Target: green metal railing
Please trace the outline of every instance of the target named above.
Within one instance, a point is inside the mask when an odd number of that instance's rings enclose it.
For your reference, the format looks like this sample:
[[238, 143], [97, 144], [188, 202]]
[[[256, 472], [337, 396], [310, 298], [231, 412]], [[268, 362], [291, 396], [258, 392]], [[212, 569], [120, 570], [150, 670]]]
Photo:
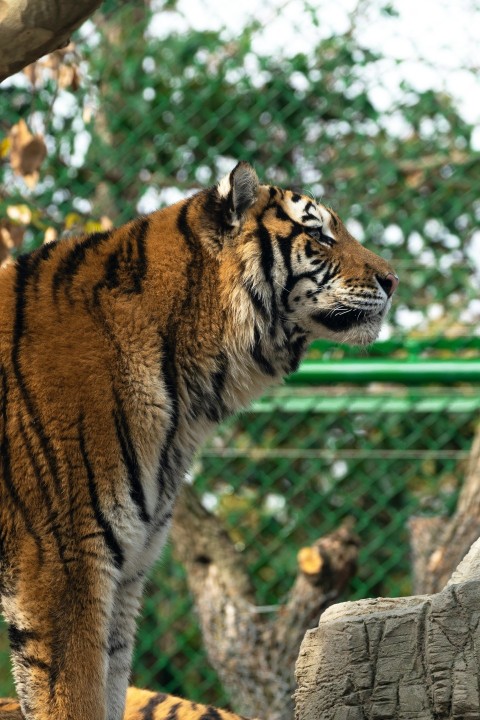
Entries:
[[373, 382], [387, 382], [414, 385], [467, 383], [480, 383], [480, 360], [475, 359], [457, 360], [441, 360], [413, 359], [397, 360], [393, 359], [351, 360], [340, 361], [306, 360], [297, 371], [287, 379], [287, 383], [294, 385], [331, 385], [340, 383], [355, 384], [365, 384]]

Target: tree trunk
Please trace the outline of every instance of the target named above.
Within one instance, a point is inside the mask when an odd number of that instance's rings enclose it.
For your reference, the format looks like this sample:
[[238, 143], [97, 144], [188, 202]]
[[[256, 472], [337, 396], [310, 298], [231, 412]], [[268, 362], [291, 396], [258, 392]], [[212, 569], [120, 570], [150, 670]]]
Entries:
[[355, 571], [359, 542], [347, 525], [319, 540], [310, 548], [303, 548], [298, 555], [298, 574], [284, 605], [260, 607], [255, 604], [254, 593], [241, 555], [235, 548], [219, 520], [203, 508], [193, 488], [186, 486], [175, 510], [172, 535], [176, 554], [186, 568], [189, 586], [195, 601], [205, 647], [211, 663], [217, 671], [235, 710], [243, 715], [260, 717], [264, 720], [291, 720], [293, 715], [294, 667], [301, 641], [307, 629], [315, 625], [321, 612], [338, 598]]
[[454, 569], [466, 554], [474, 541], [480, 536], [480, 430], [478, 430], [472, 446], [466, 475], [455, 513], [449, 521], [444, 518], [412, 518], [410, 522], [410, 530], [413, 559], [414, 592], [431, 594], [440, 591], [445, 585]]
[[393, 599], [366, 600], [339, 604], [324, 612], [317, 628], [308, 632], [302, 644], [296, 668], [298, 687], [296, 694], [296, 720], [478, 720], [480, 716], [479, 672], [480, 662], [480, 541], [478, 539], [453, 575], [447, 587], [439, 594]]
[[17, 72], [43, 55], [65, 46], [68, 42], [71, 34], [88, 18], [101, 3], [101, 0], [77, 0], [73, 2], [62, 0], [1, 0], [0, 5], [0, 81]]

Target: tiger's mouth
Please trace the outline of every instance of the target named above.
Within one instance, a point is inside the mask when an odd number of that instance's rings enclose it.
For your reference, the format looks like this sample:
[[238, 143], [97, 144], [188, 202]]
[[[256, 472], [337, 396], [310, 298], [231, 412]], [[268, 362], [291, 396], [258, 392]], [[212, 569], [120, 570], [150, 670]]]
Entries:
[[311, 316], [314, 321], [321, 324], [329, 330], [333, 332], [344, 332], [362, 325], [372, 320], [381, 321], [384, 315], [384, 311], [373, 310], [364, 310], [360, 308], [353, 308], [346, 305], [341, 305], [332, 310], [320, 310], [316, 312]]

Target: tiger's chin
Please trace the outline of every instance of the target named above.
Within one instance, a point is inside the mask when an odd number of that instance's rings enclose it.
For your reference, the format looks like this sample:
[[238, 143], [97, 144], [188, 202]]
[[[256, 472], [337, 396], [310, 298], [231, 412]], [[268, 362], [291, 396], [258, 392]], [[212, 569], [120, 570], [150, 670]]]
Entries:
[[387, 310], [385, 307], [380, 313], [374, 313], [355, 308], [347, 308], [341, 313], [334, 314], [324, 310], [315, 313], [312, 317], [316, 325], [316, 338], [327, 339], [344, 344], [365, 346], [371, 344], [378, 338]]

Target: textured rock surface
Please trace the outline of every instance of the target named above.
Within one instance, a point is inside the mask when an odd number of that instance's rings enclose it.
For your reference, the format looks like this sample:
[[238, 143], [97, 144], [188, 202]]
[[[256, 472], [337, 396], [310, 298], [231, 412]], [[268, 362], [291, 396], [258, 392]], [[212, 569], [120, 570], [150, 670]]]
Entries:
[[296, 718], [304, 720], [480, 720], [480, 694], [479, 690], [480, 662], [480, 541], [477, 541], [455, 572], [447, 587], [438, 594], [395, 599], [380, 599], [338, 604], [328, 609], [322, 616], [318, 627], [308, 632], [302, 644], [297, 664]]

